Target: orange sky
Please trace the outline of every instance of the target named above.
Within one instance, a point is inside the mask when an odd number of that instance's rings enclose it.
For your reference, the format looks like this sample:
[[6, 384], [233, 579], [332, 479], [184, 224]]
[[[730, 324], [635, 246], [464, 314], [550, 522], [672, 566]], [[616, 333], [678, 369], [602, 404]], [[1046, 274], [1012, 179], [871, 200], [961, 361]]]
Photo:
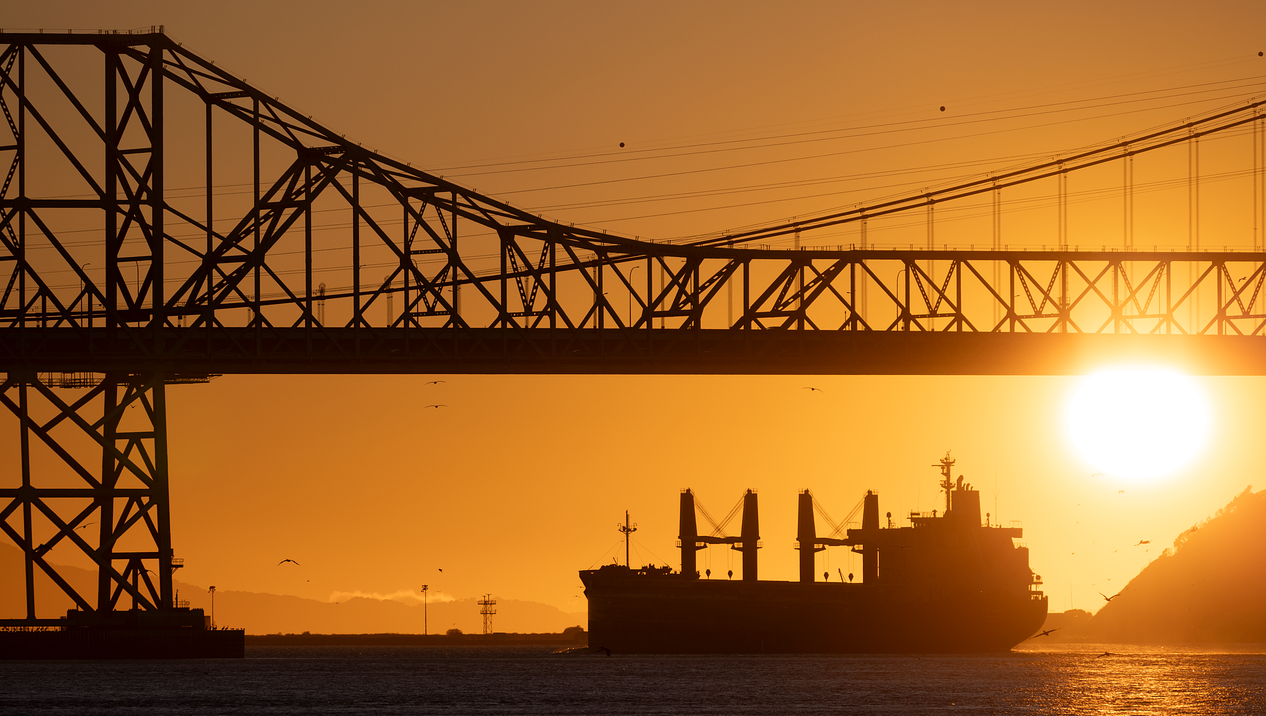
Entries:
[[[1044, 5], [908, 3], [892, 10], [862, 3], [741, 4], [435, 3], [217, 3], [214, 9], [151, 3], [50, 3], [7, 9], [5, 23], [18, 27], [128, 28], [162, 23], [173, 39], [359, 142], [545, 215], [643, 237], [672, 238], [839, 206], [1128, 134], [1259, 93], [1266, 8], [1250, 1], [1206, 4], [1194, 15], [1178, 3]], [[575, 609], [583, 602], [575, 572], [622, 553], [614, 527], [626, 508], [633, 513], [642, 560], [675, 564], [677, 490], [691, 486], [714, 514], [727, 511], [746, 487], [761, 491], [763, 578], [795, 578], [794, 493], [808, 486], [839, 519], [871, 488], [879, 491], [884, 512], [933, 508], [936, 460], [949, 448], [991, 512], [1023, 521], [1033, 568], [1047, 579], [1052, 609], [1099, 607], [1097, 591], [1122, 583], [1181, 530], [1206, 517], [1254, 480], [1261, 454], [1263, 379], [1202, 378], [1217, 420], [1208, 450], [1188, 469], [1149, 483], [1123, 485], [1101, 478], [1072, 451], [1062, 417], [1078, 378], [726, 377], [228, 377], [207, 385], [170, 388], [173, 534], [185, 581], [327, 599], [334, 592], [393, 593], [427, 583], [443, 594], [462, 598], [488, 592]], [[1238, 185], [1224, 194], [1207, 190], [1207, 242], [1251, 247], [1251, 215], [1238, 211]], [[1138, 204], [1141, 244], [1183, 242], [1186, 213], [1173, 214], [1174, 198], [1157, 192]], [[614, 204], [632, 199], [893, 170], [924, 167], [915, 173], [768, 191]], [[1087, 244], [1116, 240], [1120, 219], [1089, 203], [1073, 217]], [[1064, 103], [1180, 86], [1154, 102], [1117, 105], [1107, 98], [1078, 113], [1046, 112]], [[523, 159], [597, 156], [598, 165], [486, 174]], [[848, 140], [792, 144], [763, 139], [846, 128], [876, 127]], [[994, 110], [1028, 115], [1000, 123], [953, 124]], [[1211, 142], [1204, 160], [1210, 173], [1236, 159]], [[876, 134], [904, 122], [946, 122], [914, 133]], [[1010, 233], [1015, 245], [1042, 245], [1045, 234]], [[831, 549], [829, 569], [850, 571], [846, 552]], [[729, 569], [727, 552], [711, 549], [713, 573]], [[282, 556], [303, 562], [303, 573], [275, 569]], [[1151, 554], [1125, 548], [1140, 539], [1154, 540]], [[777, 144], [701, 155], [704, 148]], [[644, 161], [625, 161], [644, 149], [665, 150]], [[420, 411], [427, 402], [447, 402], [447, 411]]]

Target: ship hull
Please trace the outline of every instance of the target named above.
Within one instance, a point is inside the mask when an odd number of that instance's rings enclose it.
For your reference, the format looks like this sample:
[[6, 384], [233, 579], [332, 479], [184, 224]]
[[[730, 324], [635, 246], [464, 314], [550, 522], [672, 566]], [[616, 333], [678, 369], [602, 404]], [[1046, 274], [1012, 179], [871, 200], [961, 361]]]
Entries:
[[880, 585], [762, 581], [751, 582], [686, 578], [678, 574], [653, 576], [611, 568], [581, 572], [589, 605], [589, 646], [618, 653], [974, 653], [1006, 651], [1038, 631], [1046, 618], [1047, 598], [1022, 591], [1001, 592], [936, 590]]

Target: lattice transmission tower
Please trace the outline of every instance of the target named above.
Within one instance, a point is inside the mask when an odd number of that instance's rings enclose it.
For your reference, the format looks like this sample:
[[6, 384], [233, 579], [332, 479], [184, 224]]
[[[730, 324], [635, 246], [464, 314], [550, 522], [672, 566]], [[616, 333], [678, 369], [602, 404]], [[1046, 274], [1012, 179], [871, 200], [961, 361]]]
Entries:
[[480, 612], [483, 617], [483, 634], [492, 634], [492, 616], [496, 614], [496, 610], [492, 608], [498, 603], [491, 598], [491, 594], [485, 594], [478, 604], [481, 608]]

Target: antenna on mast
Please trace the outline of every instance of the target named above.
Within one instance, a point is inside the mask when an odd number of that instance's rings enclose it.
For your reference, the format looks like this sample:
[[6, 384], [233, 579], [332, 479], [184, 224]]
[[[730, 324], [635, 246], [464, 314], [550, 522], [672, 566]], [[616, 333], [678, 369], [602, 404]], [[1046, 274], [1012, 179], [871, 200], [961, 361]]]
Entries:
[[954, 481], [952, 477], [952, 469], [956, 462], [956, 460], [950, 458], [950, 451], [947, 451], [945, 457], [940, 460], [938, 465], [933, 465], [933, 467], [940, 467], [943, 478], [940, 487], [945, 490], [946, 496], [946, 512], [948, 513], [951, 508], [951, 492], [954, 487]]
[[626, 509], [626, 517], [623, 525], [617, 524], [617, 530], [624, 534], [626, 543], [626, 567], [631, 567], [630, 563], [629, 550], [630, 537], [631, 533], [637, 531], [636, 523], [630, 526], [629, 521], [629, 513]]

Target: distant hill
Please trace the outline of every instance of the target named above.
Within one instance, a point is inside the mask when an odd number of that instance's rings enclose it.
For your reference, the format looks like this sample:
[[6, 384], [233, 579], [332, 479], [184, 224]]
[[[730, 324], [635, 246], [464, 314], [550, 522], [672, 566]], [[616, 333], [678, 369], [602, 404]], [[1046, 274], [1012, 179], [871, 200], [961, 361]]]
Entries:
[[1089, 641], [1119, 643], [1266, 642], [1266, 490], [1253, 493], [1249, 487], [1214, 516], [1177, 536], [1172, 548], [1168, 548], [1137, 575], [1114, 600], [1104, 606], [1092, 617], [1081, 611], [1051, 614], [1044, 628], [1062, 627], [1062, 633], [1050, 635], [1052, 641]]
[[[423, 605], [413, 606], [390, 600], [356, 598], [338, 603], [289, 596], [218, 589], [215, 596], [215, 618], [219, 625], [246, 629], [248, 634], [299, 633], [422, 633], [424, 620]], [[586, 613], [567, 613], [549, 605], [528, 601], [498, 598], [493, 626], [497, 632], [559, 632], [570, 626], [587, 626]], [[0, 618], [25, 617], [21, 551], [12, 544], [0, 541]], [[478, 633], [483, 629], [476, 596], [449, 602], [432, 601], [426, 609], [429, 633], [442, 633], [452, 627], [468, 633]], [[40, 618], [61, 616], [75, 604], [37, 570], [37, 604]], [[59, 565], [58, 571], [76, 591], [90, 600], [96, 597], [95, 571]], [[210, 596], [206, 587], [177, 581], [174, 585], [181, 599], [189, 601], [192, 607], [211, 612]]]
[[1136, 643], [1225, 642], [1266, 642], [1266, 491], [1252, 492], [1250, 486], [1210, 519], [1180, 534], [1170, 547], [1131, 580], [1118, 597], [1097, 612], [1089, 624], [1089, 635], [1100, 641]]

